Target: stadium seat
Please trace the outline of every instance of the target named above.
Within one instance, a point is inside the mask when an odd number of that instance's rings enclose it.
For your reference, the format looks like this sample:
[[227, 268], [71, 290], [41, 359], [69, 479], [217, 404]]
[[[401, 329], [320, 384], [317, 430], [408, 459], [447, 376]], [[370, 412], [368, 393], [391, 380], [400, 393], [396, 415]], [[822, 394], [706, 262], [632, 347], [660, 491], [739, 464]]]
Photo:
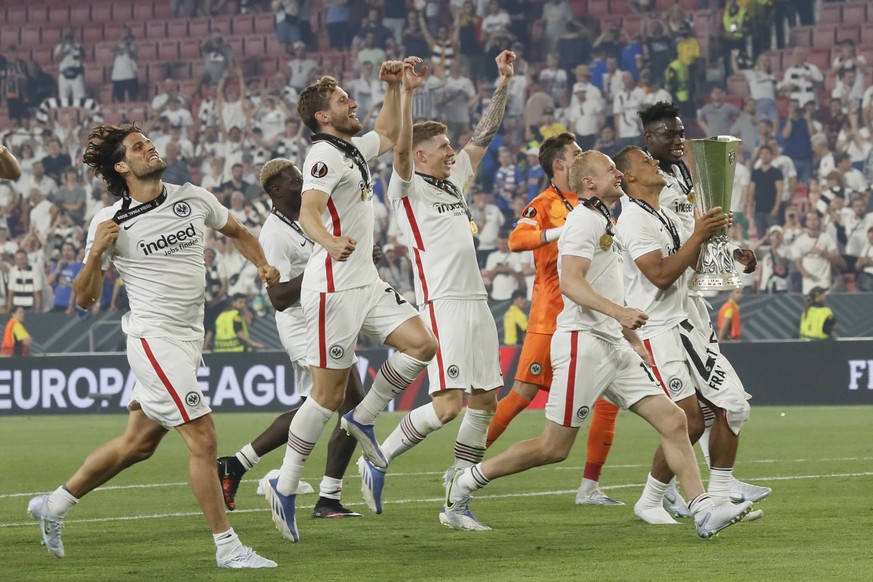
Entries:
[[173, 37], [167, 37], [166, 39], [158, 42], [157, 49], [158, 59], [162, 61], [177, 61], [179, 58], [179, 42]]
[[113, 48], [115, 43], [111, 41], [95, 44], [94, 51], [94, 62], [101, 64], [110, 64], [114, 61]]
[[240, 36], [247, 36], [255, 33], [254, 22], [253, 16], [249, 15], [238, 15], [233, 22], [233, 34]]
[[201, 58], [200, 51], [200, 38], [189, 35], [189, 37], [182, 39], [179, 44], [179, 58], [182, 60], [193, 60]]
[[144, 39], [159, 41], [167, 37], [167, 32], [166, 21], [153, 19], [145, 22], [145, 28]]
[[86, 86], [98, 87], [106, 82], [104, 66], [97, 64], [88, 64], [85, 68], [85, 80]]
[[[46, 25], [41, 27], [41, 42], [50, 46], [53, 47], [60, 43], [63, 31], [65, 27], [57, 25]], [[77, 40], [81, 40], [81, 36], [77, 36]]]
[[266, 54], [266, 44], [264, 35], [255, 34], [257, 35], [251, 35], [244, 37], [244, 53], [247, 58], [263, 58]]
[[821, 12], [818, 21], [821, 24], [838, 24], [843, 22], [842, 7], [840, 4], [834, 3], [824, 3], [821, 8]]
[[244, 41], [242, 37], [232, 36], [225, 36], [224, 40], [233, 48], [234, 54], [236, 58], [239, 58], [245, 56]]
[[836, 27], [836, 40], [839, 41], [849, 39], [853, 40], [855, 43], [859, 43], [861, 39], [860, 34], [860, 26], [857, 24], [843, 24]]
[[85, 24], [82, 28], [82, 42], [86, 47], [90, 47], [99, 42], [106, 40], [104, 36], [104, 28], [103, 24], [98, 22], [99, 23], [93, 23]]
[[812, 29], [811, 44], [812, 47], [830, 47], [834, 46], [835, 38], [834, 33], [835, 29], [835, 25], [818, 25]]
[[[112, 10], [113, 21], [120, 23], [127, 23], [131, 24], [135, 23], [141, 25], [147, 20], [141, 20], [133, 19], [132, 5], [128, 3], [116, 3]], [[92, 19], [93, 17], [93, 9], [92, 11]]]
[[587, 7], [587, 0], [569, 0], [569, 3], [574, 16], [578, 17], [585, 16], [589, 14]]
[[867, 2], [851, 2], [843, 4], [842, 8], [842, 22], [847, 24], [858, 23], [866, 23], [869, 11]]
[[4, 26], [0, 26], [0, 47], [5, 47], [11, 44], [20, 44], [20, 27]]
[[610, 0], [609, 5], [610, 13], [616, 15], [621, 15], [623, 16], [631, 14], [632, 12], [630, 8], [628, 0]]
[[35, 61], [45, 68], [52, 64], [52, 53], [53, 47], [46, 45], [38, 45], [33, 47], [30, 52], [31, 60]]
[[873, 45], [873, 26], [861, 26], [861, 45]]
[[171, 39], [181, 40], [187, 37], [189, 33], [189, 22], [185, 19], [176, 19], [167, 21], [167, 37]]
[[[796, 26], [790, 30], [790, 44], [793, 46], [811, 46], [811, 27], [803, 26]], [[829, 46], [833, 46], [833, 41], [832, 39], [828, 45]]]
[[139, 50], [139, 61], [144, 62], [149, 62], [157, 60], [159, 57], [157, 48], [159, 41], [155, 40], [138, 40]]
[[[90, 18], [92, 22], [106, 24], [113, 21], [113, 5], [108, 3], [106, 4], [96, 4], [90, 7]], [[128, 17], [129, 15], [129, 8], [128, 10]]]
[[816, 47], [811, 49], [810, 48], [808, 61], [818, 67], [823, 71], [827, 71], [831, 65], [831, 60], [830, 55], [831, 51], [831, 47]]
[[859, 48], [857, 52], [865, 57], [867, 61], [869, 67], [873, 62], [873, 45], [867, 45]]
[[154, 4], [154, 17], [157, 19], [169, 20], [173, 18], [172, 13], [172, 9], [169, 2], [158, 2]]
[[[38, 24], [42, 25], [50, 23], [49, 16], [49, 9], [44, 5], [35, 4], [28, 7], [27, 14], [27, 18], [26, 22], [30, 24]], [[68, 8], [65, 6], [58, 6], [57, 9], [59, 20], [56, 22], [68, 22], [68, 11], [65, 15], [61, 13]]]
[[635, 14], [628, 14], [623, 17], [622, 22], [622, 29], [631, 37], [642, 34], [644, 25], [644, 19], [641, 15]]
[[232, 23], [233, 18], [229, 16], [225, 16], [215, 16], [210, 19], [210, 30], [220, 30], [225, 38], [226, 38], [233, 34]]
[[9, 25], [18, 26], [28, 21], [27, 16], [27, 6], [8, 6], [6, 9], [6, 23]]
[[195, 39], [199, 42], [199, 41], [207, 36], [209, 31], [210, 22], [208, 18], [197, 18], [188, 20], [188, 34], [190, 38]]
[[29, 48], [41, 44], [41, 29], [39, 26], [31, 25], [27, 26], [21, 27], [20, 32], [20, 42], [22, 47]]
[[[87, 25], [92, 22], [91, 9], [91, 5], [75, 5], [70, 6], [69, 19], [70, 24], [77, 25]], [[102, 26], [105, 21], [94, 21]]]
[[144, 2], [133, 3], [132, 18], [134, 22], [149, 22], [154, 16], [154, 9], [152, 2], [149, 0], [142, 1]]
[[262, 13], [254, 16], [253, 23], [253, 32], [262, 33], [266, 33], [275, 32], [275, 16], [271, 13]]
[[[601, 18], [611, 15], [609, 0], [588, 0], [588, 15]], [[605, 30], [607, 28], [601, 23], [601, 30]]]

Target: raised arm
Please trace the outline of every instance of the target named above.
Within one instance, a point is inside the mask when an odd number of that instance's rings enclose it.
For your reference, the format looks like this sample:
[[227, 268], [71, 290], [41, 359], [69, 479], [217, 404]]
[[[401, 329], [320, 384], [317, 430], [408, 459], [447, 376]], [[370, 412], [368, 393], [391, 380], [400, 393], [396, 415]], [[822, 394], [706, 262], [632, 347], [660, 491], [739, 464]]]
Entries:
[[508, 98], [509, 84], [514, 74], [514, 63], [516, 59], [516, 53], [506, 50], [499, 54], [495, 60], [500, 74], [495, 91], [489, 104], [478, 124], [470, 141], [464, 148], [469, 157], [474, 173], [477, 169], [487, 149], [497, 132], [499, 128], [503, 118]]
[[425, 66], [420, 73], [415, 73], [414, 65], [421, 63], [421, 59], [417, 57], [408, 57], [404, 63], [404, 69], [401, 88], [400, 107], [400, 127], [397, 142], [394, 147], [394, 169], [402, 180], [407, 181], [412, 180], [414, 166], [412, 146], [413, 134], [413, 121], [412, 112], [414, 91], [419, 87], [428, 71]]
[[386, 81], [387, 85], [382, 108], [375, 122], [374, 129], [380, 137], [379, 155], [381, 155], [394, 147], [400, 131], [400, 85], [403, 74], [404, 61], [387, 61], [381, 65], [379, 76], [380, 80]]

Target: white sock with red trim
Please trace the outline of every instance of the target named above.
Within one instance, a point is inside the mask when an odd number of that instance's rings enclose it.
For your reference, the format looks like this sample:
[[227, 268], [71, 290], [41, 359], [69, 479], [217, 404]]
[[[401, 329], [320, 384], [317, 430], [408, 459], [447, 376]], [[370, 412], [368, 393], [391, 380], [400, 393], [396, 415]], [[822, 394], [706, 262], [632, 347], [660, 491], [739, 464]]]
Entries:
[[382, 452], [388, 462], [404, 453], [423, 441], [428, 434], [437, 430], [443, 426], [439, 419], [432, 402], [413, 410], [405, 416], [381, 446]]
[[395, 352], [384, 362], [376, 376], [372, 386], [363, 399], [354, 410], [353, 417], [356, 422], [366, 425], [374, 425], [376, 417], [384, 411], [393, 398], [403, 392], [427, 366], [428, 362], [418, 360], [402, 352]]
[[321, 406], [311, 397], [306, 399], [294, 416], [289, 427], [289, 438], [288, 443], [277, 483], [277, 491], [283, 495], [295, 495], [303, 467], [318, 439], [332, 416], [334, 412]]

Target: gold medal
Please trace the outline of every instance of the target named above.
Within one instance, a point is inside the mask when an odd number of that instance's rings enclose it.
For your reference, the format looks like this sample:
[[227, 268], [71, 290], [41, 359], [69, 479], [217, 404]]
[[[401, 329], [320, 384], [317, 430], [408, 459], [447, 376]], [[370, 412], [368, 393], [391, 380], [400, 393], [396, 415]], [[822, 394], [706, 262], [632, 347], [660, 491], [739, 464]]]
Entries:
[[470, 228], [473, 234], [478, 234], [479, 230], [477, 225], [476, 224], [472, 219], [470, 222]]
[[367, 200], [367, 195], [369, 190], [367, 186], [362, 184], [361, 189], [361, 198], [362, 202]]
[[687, 195], [687, 197], [688, 201], [692, 204], [696, 204], [696, 194], [692, 191], [690, 191]]
[[613, 236], [605, 232], [600, 238], [599, 242], [601, 249], [605, 251], [610, 249], [613, 243]]

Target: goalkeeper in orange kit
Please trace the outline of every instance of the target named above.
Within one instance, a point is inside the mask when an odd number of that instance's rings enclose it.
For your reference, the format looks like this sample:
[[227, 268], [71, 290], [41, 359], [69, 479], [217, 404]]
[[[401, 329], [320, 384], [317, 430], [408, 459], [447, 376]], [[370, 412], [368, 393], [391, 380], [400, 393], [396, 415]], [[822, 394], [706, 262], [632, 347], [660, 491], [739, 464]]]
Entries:
[[[549, 390], [552, 380], [552, 371], [550, 359], [550, 343], [556, 327], [556, 319], [563, 307], [557, 268], [558, 251], [556, 243], [568, 214], [578, 203], [578, 197], [569, 188], [568, 173], [573, 161], [582, 151], [572, 133], [562, 133], [545, 140], [540, 147], [539, 162], [550, 181], [549, 187], [538, 195], [525, 209], [509, 239], [511, 251], [533, 251], [536, 272], [527, 331], [519, 360], [514, 384], [509, 394], [499, 401], [497, 410], [488, 430], [486, 446], [490, 446], [505, 430], [514, 417], [526, 408], [539, 390]], [[612, 444], [618, 407], [601, 398], [596, 403], [588, 437], [588, 452], [583, 480], [576, 497], [576, 504], [609, 505], [624, 505], [602, 493], [599, 487], [600, 474]]]

